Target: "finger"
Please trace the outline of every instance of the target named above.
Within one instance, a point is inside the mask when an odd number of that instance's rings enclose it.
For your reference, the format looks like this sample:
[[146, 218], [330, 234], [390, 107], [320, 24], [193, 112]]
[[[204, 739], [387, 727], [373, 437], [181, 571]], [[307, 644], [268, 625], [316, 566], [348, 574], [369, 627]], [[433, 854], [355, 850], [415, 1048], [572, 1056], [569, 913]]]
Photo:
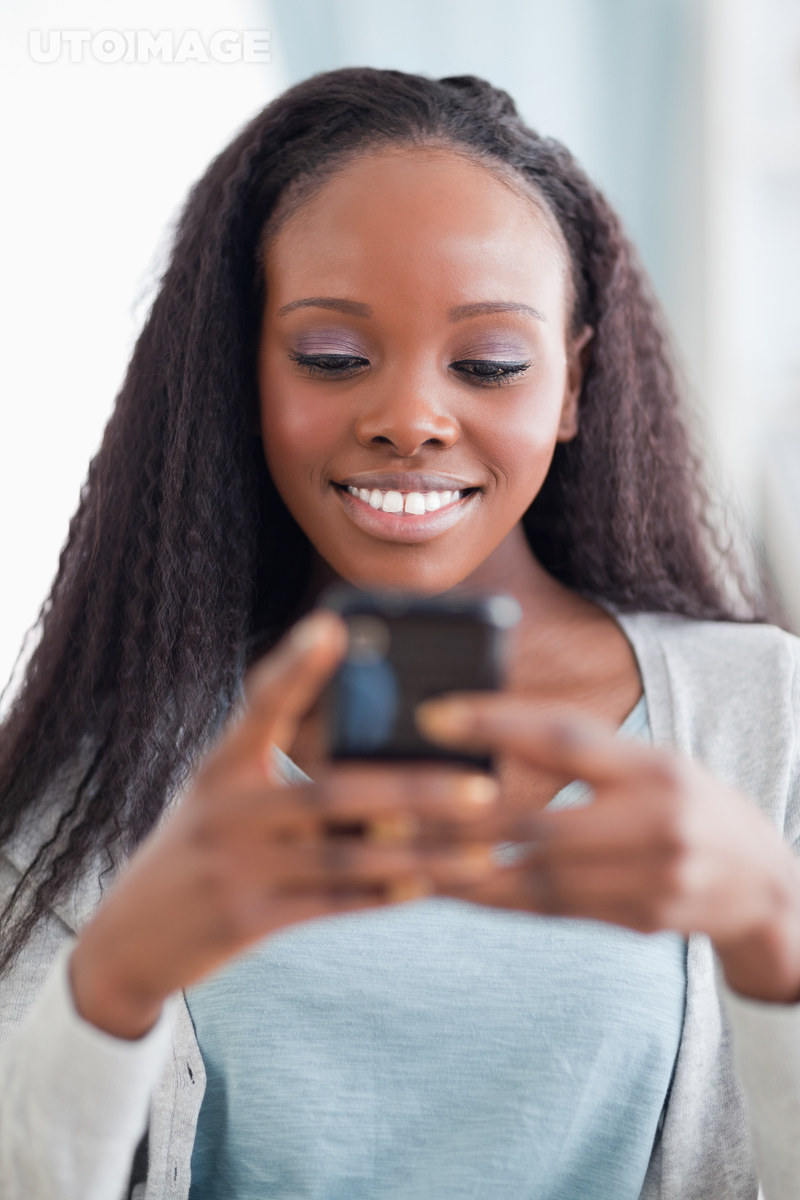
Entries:
[[256, 717], [269, 716], [277, 706], [297, 714], [305, 712], [317, 695], [321, 681], [327, 677], [340, 660], [346, 648], [347, 635], [345, 625], [335, 613], [320, 609], [300, 621], [284, 636], [276, 647], [250, 670], [245, 681], [245, 694], [249, 712]]
[[[201, 825], [204, 840], [226, 835], [251, 839], [289, 838], [318, 832], [324, 826], [339, 825], [341, 832], [362, 832], [377, 837], [398, 837], [404, 828], [409, 836], [433, 821], [452, 832], [458, 825], [469, 826], [482, 820], [498, 798], [498, 782], [489, 776], [441, 768], [377, 768], [366, 766], [332, 770], [322, 782], [281, 788], [255, 783], [232, 794], [224, 778], [216, 788], [206, 788], [188, 815]], [[356, 825], [364, 826], [362, 830], [347, 829]]]
[[318, 611], [297, 624], [275, 649], [252, 669], [245, 682], [247, 709], [240, 723], [225, 740], [206, 770], [208, 779], [245, 763], [257, 767], [259, 775], [272, 775], [272, 744], [289, 745], [301, 718], [314, 702], [343, 655], [346, 644], [346, 632], [343, 622], [332, 612]]
[[488, 775], [443, 767], [399, 766], [388, 768], [364, 766], [333, 769], [320, 784], [316, 802], [320, 805], [327, 816], [378, 818], [388, 814], [404, 813], [424, 819], [476, 820], [482, 818], [498, 802], [499, 786], [497, 780]]
[[272, 845], [259, 855], [259, 865], [269, 882], [269, 891], [275, 895], [287, 895], [305, 891], [338, 892], [349, 889], [358, 891], [369, 885], [386, 888], [404, 879], [426, 877], [434, 887], [464, 885], [477, 881], [496, 869], [489, 845], [464, 845], [443, 850], [425, 851], [372, 845], [357, 839], [321, 839], [312, 844], [294, 845], [280, 851]]
[[349, 912], [357, 912], [430, 896], [436, 890], [430, 875], [423, 873], [410, 874], [372, 882], [343, 881], [331, 883], [328, 879], [317, 886], [280, 892], [272, 886], [249, 887], [228, 905], [226, 914], [220, 917], [219, 913], [209, 922], [207, 913], [199, 914], [207, 950], [198, 963], [192, 979], [196, 980], [230, 959], [232, 944], [242, 950], [274, 932], [278, 932], [293, 924], [321, 917]]
[[570, 810], [537, 813], [508, 823], [501, 836], [506, 840], [529, 845], [530, 851], [540, 862], [559, 862], [569, 860], [580, 862], [628, 853], [657, 853], [668, 855], [677, 849], [677, 836], [674, 824], [664, 819], [660, 797], [649, 794], [645, 783], [636, 795], [617, 794], [601, 804], [593, 804]]
[[495, 907], [510, 908], [553, 916], [607, 921], [643, 932], [666, 928], [679, 928], [678, 915], [669, 897], [652, 886], [656, 867], [627, 859], [578, 867], [565, 867], [555, 872], [541, 871], [525, 863], [505, 868], [465, 886], [456, 885], [449, 892], [462, 899]]
[[670, 755], [637, 742], [619, 738], [612, 728], [578, 713], [545, 714], [530, 702], [514, 696], [491, 696], [465, 694], [426, 702], [417, 709], [417, 722], [425, 736], [433, 741], [449, 745], [472, 745], [516, 755], [541, 770], [584, 780], [597, 786], [626, 780], [645, 771], [663, 775], [670, 760]]
[[518, 869], [518, 886], [527, 891], [538, 911], [550, 914], [606, 920], [609, 912], [627, 912], [626, 924], [641, 923], [648, 913], [651, 921], [659, 900], [658, 876], [660, 864], [646, 860], [642, 861], [626, 856], [585, 863], [522, 863]]
[[260, 908], [254, 912], [250, 942], [262, 939], [267, 933], [281, 931], [293, 925], [331, 916], [365, 912], [375, 909], [384, 908], [391, 904], [424, 898], [431, 894], [431, 886], [428, 880], [411, 878], [383, 888], [366, 888], [360, 891], [312, 892], [284, 897], [270, 897], [266, 902], [269, 914], [268, 919]]
[[284, 928], [291, 923], [307, 921], [314, 918], [385, 907], [389, 905], [422, 899], [434, 894], [433, 884], [427, 876], [409, 876], [404, 878], [377, 885], [363, 885], [359, 888], [353, 887], [338, 887], [270, 898], [268, 902], [278, 929]]

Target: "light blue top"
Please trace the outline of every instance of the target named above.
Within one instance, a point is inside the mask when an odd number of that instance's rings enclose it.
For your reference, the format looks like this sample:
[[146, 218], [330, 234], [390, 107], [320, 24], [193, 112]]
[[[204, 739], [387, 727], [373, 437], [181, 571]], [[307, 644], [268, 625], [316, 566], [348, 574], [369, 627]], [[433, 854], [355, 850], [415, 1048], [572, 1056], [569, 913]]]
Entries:
[[[192, 1156], [191, 1200], [467, 1200], [637, 1200], [670, 1084], [681, 1034], [685, 993], [685, 945], [676, 934], [646, 936], [596, 922], [540, 917], [439, 898], [309, 923], [279, 934], [190, 992], [187, 998], [209, 1077]], [[620, 729], [624, 736], [650, 737], [643, 699]], [[574, 782], [554, 797], [551, 808], [590, 802], [589, 788]]]

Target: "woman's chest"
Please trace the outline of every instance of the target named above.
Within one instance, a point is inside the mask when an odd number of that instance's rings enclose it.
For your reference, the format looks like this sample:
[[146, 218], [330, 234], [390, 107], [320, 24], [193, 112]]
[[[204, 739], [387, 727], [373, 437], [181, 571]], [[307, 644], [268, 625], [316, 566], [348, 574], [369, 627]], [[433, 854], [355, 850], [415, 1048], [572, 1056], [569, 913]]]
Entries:
[[[347, 1179], [354, 1195], [392, 1195], [385, 1181], [415, 1171], [442, 1195], [460, 1196], [458, 1178], [501, 1180], [500, 1196], [556, 1169], [559, 1178], [581, 1177], [590, 1148], [602, 1136], [609, 1176], [619, 1182], [620, 1163], [644, 1172], [680, 1039], [685, 989], [684, 948], [672, 934], [651, 938], [592, 923], [545, 919], [439, 899], [359, 916], [314, 923], [281, 936], [192, 992], [188, 999], [209, 1078], [192, 1175], [209, 1182], [222, 1161], [242, 1181], [237, 1196], [251, 1196], [246, 1187], [267, 1189], [263, 1194], [334, 1195], [328, 1188], [330, 1173]], [[221, 1112], [237, 1148], [218, 1143]]]

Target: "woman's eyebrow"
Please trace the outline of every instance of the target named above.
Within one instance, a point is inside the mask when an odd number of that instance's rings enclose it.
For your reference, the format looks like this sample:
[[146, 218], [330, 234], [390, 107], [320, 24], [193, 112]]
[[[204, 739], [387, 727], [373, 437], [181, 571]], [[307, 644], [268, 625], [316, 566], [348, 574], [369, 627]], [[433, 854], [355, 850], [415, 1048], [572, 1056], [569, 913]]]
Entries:
[[372, 310], [369, 305], [359, 302], [331, 297], [310, 297], [293, 301], [281, 307], [277, 312], [277, 316], [282, 316], [300, 308], [310, 307], [330, 309], [359, 317], [368, 317], [372, 315]]
[[538, 310], [524, 303], [498, 301], [492, 302], [488, 301], [457, 306], [452, 308], [448, 312], [448, 319], [452, 322], [457, 322], [471, 317], [502, 312], [519, 312], [526, 313], [542, 321], [546, 321], [544, 314]]

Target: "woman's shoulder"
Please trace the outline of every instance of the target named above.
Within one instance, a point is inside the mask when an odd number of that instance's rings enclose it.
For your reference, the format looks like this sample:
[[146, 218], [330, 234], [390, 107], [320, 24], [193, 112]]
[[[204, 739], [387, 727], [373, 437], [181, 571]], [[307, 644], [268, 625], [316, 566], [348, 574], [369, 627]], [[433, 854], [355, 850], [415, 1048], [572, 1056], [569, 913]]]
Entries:
[[624, 623], [633, 623], [649, 628], [660, 635], [678, 640], [717, 639], [721, 642], [746, 641], [755, 644], [773, 644], [787, 647], [800, 646], [800, 637], [776, 625], [756, 620], [734, 620], [700, 619], [669, 612], [649, 611], [636, 612], [617, 614], [617, 619]]
[[[115, 874], [115, 863], [111, 854], [99, 852], [92, 854], [84, 869], [66, 893], [54, 902], [40, 919], [17, 956], [0, 976], [0, 1046], [10, 1037], [38, 995], [61, 948], [76, 936], [95, 910]], [[42, 876], [42, 870], [37, 871], [37, 860], [43, 847], [56, 844], [60, 819], [73, 803], [75, 788], [85, 769], [85, 760], [77, 755], [59, 771], [31, 805], [15, 832], [0, 848], [0, 908], [4, 908], [29, 874], [34, 885]]]
[[[29, 806], [14, 832], [0, 847], [0, 904], [6, 904], [20, 882], [27, 877], [32, 884], [41, 877], [53, 855], [63, 848], [65, 834], [61, 827], [64, 815], [74, 806], [76, 789], [83, 777], [86, 765], [86, 753], [82, 750], [60, 768]], [[51, 912], [71, 935], [77, 933], [90, 917], [124, 860], [120, 852], [98, 850], [90, 855], [82, 872], [65, 894], [52, 905]]]
[[641, 661], [652, 665], [660, 659], [674, 680], [683, 679], [716, 688], [738, 689], [744, 685], [751, 695], [764, 691], [775, 695], [777, 691], [797, 688], [800, 675], [800, 638], [776, 626], [762, 623], [690, 619], [676, 614], [654, 613], [614, 614]]
[[616, 617], [637, 654], [655, 742], [675, 747], [688, 756], [703, 762], [715, 775], [750, 795], [780, 829], [794, 840], [800, 831], [800, 638], [767, 624], [695, 620], [667, 614], [643, 613]]

